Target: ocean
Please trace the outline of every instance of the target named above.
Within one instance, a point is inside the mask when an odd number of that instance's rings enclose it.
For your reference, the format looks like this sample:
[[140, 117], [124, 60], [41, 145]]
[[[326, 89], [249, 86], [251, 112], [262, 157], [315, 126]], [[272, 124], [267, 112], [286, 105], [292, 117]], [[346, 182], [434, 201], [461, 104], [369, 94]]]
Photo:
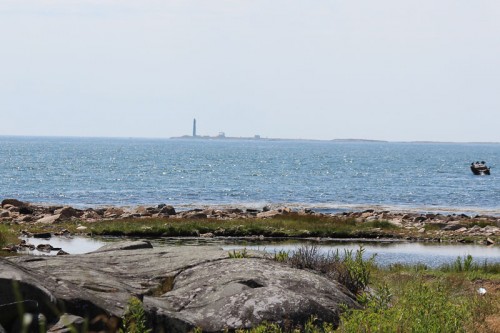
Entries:
[[[180, 210], [207, 206], [259, 208], [266, 206], [286, 206], [297, 209], [306, 208], [324, 212], [337, 212], [370, 209], [385, 210], [500, 215], [500, 170], [495, 169], [500, 163], [500, 144], [361, 142], [277, 140], [92, 138], [42, 137], [0, 137], [0, 199], [13, 198], [39, 204], [69, 205], [81, 208], [111, 205], [128, 206], [170, 204]], [[492, 167], [491, 176], [474, 176], [469, 167], [472, 161], [483, 161]]]

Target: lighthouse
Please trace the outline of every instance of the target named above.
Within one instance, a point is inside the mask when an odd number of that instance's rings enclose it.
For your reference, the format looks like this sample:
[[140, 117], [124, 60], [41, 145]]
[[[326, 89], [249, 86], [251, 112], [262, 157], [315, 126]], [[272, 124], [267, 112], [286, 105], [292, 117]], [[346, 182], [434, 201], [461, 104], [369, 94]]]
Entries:
[[197, 136], [196, 131], [196, 119], [193, 119], [193, 137], [196, 137]]

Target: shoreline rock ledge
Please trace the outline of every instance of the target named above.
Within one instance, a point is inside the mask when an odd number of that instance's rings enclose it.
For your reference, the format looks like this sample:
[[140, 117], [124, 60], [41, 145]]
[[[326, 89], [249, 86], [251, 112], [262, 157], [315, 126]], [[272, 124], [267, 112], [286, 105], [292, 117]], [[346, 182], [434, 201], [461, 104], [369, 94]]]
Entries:
[[[147, 241], [113, 243], [105, 246], [94, 252], [80, 255], [0, 258], [0, 308], [6, 309], [21, 297], [23, 302], [28, 302], [35, 318], [42, 314], [46, 319], [49, 332], [63, 332], [56, 329], [62, 323], [56, 324], [60, 318], [89, 318], [92, 330], [113, 331], [117, 326], [131, 297], [135, 296], [142, 300], [149, 326], [156, 332], [188, 332], [197, 327], [207, 332], [218, 332], [253, 327], [264, 321], [285, 324], [303, 323], [313, 315], [320, 321], [338, 323], [341, 306], [359, 307], [353, 295], [337, 282], [311, 271], [295, 269], [270, 259], [262, 252], [248, 250], [246, 258], [230, 258], [228, 252], [216, 247], [163, 247], [155, 248]], [[0, 315], [0, 323], [7, 332], [15, 331], [19, 321], [15, 314], [11, 317]]]

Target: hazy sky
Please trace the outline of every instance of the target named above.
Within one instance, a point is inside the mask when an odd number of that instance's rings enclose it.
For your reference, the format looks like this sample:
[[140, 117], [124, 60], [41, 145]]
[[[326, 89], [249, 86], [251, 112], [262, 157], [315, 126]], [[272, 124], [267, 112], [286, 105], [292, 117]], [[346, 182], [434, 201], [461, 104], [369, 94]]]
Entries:
[[0, 135], [167, 137], [190, 134], [193, 117], [197, 119], [199, 134], [216, 135], [223, 130], [227, 136], [251, 136], [319, 139], [358, 138], [400, 141], [423, 140], [450, 141], [500, 141], [500, 0], [330, 0], [299, 1], [293, 0], [157, 0], [0, 0]]

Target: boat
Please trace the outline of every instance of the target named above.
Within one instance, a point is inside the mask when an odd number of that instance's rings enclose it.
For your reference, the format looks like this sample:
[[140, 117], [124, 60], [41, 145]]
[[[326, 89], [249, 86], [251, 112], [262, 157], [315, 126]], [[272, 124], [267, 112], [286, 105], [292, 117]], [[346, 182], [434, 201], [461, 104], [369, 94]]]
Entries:
[[479, 162], [479, 161], [471, 163], [471, 164], [470, 168], [474, 175], [490, 175], [490, 168], [485, 165], [487, 164], [483, 161]]

